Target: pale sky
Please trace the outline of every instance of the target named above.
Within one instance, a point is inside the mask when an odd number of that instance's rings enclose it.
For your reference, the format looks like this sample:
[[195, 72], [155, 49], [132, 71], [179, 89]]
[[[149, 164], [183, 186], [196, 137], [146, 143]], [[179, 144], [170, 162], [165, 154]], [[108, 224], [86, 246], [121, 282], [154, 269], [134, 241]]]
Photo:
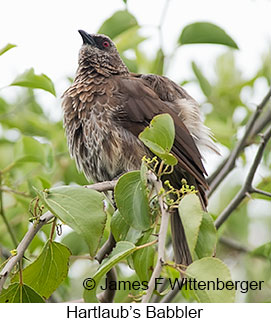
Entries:
[[[10, 1], [2, 1], [1, 7], [0, 28], [1, 35], [0, 42], [0, 48], [9, 42], [19, 46], [4, 55], [0, 58], [0, 88], [10, 83], [18, 73], [22, 73], [26, 69], [32, 67], [39, 73], [45, 73], [55, 82], [58, 96], [60, 96], [66, 85], [63, 81], [65, 77], [74, 75], [77, 65], [77, 55], [82, 42], [77, 30], [83, 29], [91, 33], [96, 31], [104, 20], [117, 10], [125, 8], [122, 0], [79, 0], [75, 1], [63, 0], [49, 0], [45, 1], [31, 0], [14, 0]], [[197, 21], [209, 21], [217, 24], [225, 30], [239, 45], [240, 51], [236, 52], [238, 63], [245, 74], [250, 75], [259, 67], [261, 55], [266, 52], [271, 42], [271, 30], [270, 26], [271, 6], [271, 0], [171, 0], [167, 12], [163, 31], [165, 52], [170, 52], [174, 47], [181, 30], [186, 24]], [[227, 49], [218, 45], [187, 45], [178, 50], [175, 60], [171, 64], [168, 75], [176, 81], [180, 81], [191, 76], [191, 60], [198, 62], [208, 74], [212, 75], [212, 67], [216, 56]], [[165, 4], [165, 0], [128, 0], [128, 8], [137, 18], [140, 24], [148, 26], [142, 30], [142, 34], [152, 36], [143, 45], [150, 55], [154, 52], [158, 44], [158, 38], [155, 29], [151, 27], [158, 24]]]

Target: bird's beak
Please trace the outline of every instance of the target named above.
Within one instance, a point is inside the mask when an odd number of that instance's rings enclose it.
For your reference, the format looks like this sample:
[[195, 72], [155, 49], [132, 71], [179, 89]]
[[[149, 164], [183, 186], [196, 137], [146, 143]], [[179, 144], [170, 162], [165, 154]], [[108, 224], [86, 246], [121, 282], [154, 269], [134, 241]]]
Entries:
[[83, 40], [83, 44], [96, 45], [94, 40], [92, 36], [83, 30], [78, 30], [78, 31], [80, 34]]

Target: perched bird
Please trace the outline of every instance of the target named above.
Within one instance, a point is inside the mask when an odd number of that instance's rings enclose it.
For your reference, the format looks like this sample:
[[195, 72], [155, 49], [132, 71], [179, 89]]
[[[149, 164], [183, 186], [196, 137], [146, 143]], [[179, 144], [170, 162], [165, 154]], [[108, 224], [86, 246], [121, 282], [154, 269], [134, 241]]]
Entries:
[[[177, 188], [181, 188], [181, 181], [184, 177], [190, 185], [194, 185], [198, 191], [204, 209], [207, 205], [205, 193], [208, 187], [206, 180], [206, 172], [202, 162], [201, 150], [206, 148], [216, 150], [211, 138], [209, 129], [202, 123], [198, 103], [181, 87], [166, 77], [150, 74], [146, 75], [131, 73], [122, 60], [112, 40], [108, 36], [97, 34], [89, 34], [82, 30], [78, 30], [84, 41], [79, 53], [79, 64], [73, 84], [67, 89], [63, 95], [62, 107], [64, 112], [64, 123], [70, 154], [75, 159], [78, 169], [83, 172], [88, 179], [98, 182], [116, 179], [125, 172], [139, 169], [141, 164], [142, 156], [152, 154], [137, 137], [157, 114], [169, 113], [174, 121], [176, 135], [172, 151], [178, 162], [169, 178], [172, 185]], [[186, 240], [183, 225], [176, 210], [171, 216], [172, 239], [176, 263], [187, 265], [192, 261]]]

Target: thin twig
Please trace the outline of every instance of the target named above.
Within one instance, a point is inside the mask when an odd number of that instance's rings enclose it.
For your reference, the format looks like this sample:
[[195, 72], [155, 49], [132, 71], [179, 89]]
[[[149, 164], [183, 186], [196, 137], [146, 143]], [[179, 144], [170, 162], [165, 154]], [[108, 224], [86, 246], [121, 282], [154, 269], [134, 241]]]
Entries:
[[90, 189], [97, 190], [95, 191], [101, 192], [110, 190], [114, 190], [114, 188], [116, 185], [117, 184], [117, 180], [113, 180], [111, 181], [106, 181], [89, 185], [85, 185], [84, 187]]
[[264, 191], [256, 188], [252, 188], [252, 189], [250, 193], [255, 193], [263, 195], [271, 198], [271, 192]]
[[239, 252], [247, 253], [251, 251], [248, 247], [241, 244], [239, 242], [227, 237], [222, 236], [221, 238], [220, 236], [219, 242], [230, 248], [235, 250]]
[[56, 225], [56, 219], [57, 221], [56, 217], [53, 221], [52, 225], [49, 239], [51, 240], [49, 241], [53, 241], [53, 239], [55, 231]]
[[164, 203], [163, 198], [160, 193], [162, 188], [163, 188], [161, 181], [156, 179], [155, 175], [152, 172], [149, 176], [150, 183], [151, 182], [152, 182], [155, 188], [156, 194], [157, 192], [160, 207], [161, 215], [161, 221], [159, 233], [158, 238], [158, 255], [157, 262], [149, 282], [148, 287], [147, 293], [142, 297], [142, 303], [150, 302], [149, 301], [155, 288], [155, 282], [157, 277], [159, 279], [162, 268], [165, 250], [166, 238], [168, 226], [169, 219], [170, 215], [168, 211], [167, 211]]
[[257, 120], [254, 125], [251, 131], [250, 137], [248, 137], [246, 142], [246, 146], [250, 145], [252, 143], [255, 136], [263, 131], [267, 125], [268, 126], [271, 122], [271, 107], [270, 107], [266, 110], [265, 110]]
[[178, 287], [182, 285], [182, 280], [185, 278], [179, 278], [177, 285], [176, 283], [173, 289], [171, 290], [162, 298], [161, 303], [170, 303], [180, 291], [180, 287]]
[[0, 274], [0, 293], [6, 280], [11, 271], [15, 266], [19, 260], [23, 257], [25, 251], [37, 233], [47, 222], [51, 220], [54, 216], [51, 212], [48, 211], [43, 215], [40, 217], [39, 221], [40, 222], [35, 225], [31, 226], [26, 234], [22, 240], [19, 244], [16, 250], [16, 255], [12, 256], [6, 264]]
[[245, 182], [240, 190], [234, 198], [227, 206], [216, 220], [215, 225], [217, 229], [223, 224], [232, 212], [236, 209], [246, 196], [247, 196], [252, 193], [256, 190], [252, 187], [252, 182], [254, 178], [257, 169], [260, 163], [265, 147], [271, 136], [271, 125], [266, 131], [262, 137], [262, 139], [256, 154], [253, 162], [249, 171], [246, 179]]
[[11, 189], [12, 188], [6, 187], [0, 187], [0, 189], [2, 192], [11, 193], [18, 195], [19, 195], [23, 196], [27, 198], [31, 198], [32, 196], [30, 194], [23, 192]]
[[263, 109], [268, 102], [271, 96], [271, 87], [268, 92], [253, 114], [248, 122], [245, 133], [241, 139], [234, 148], [231, 153], [229, 157], [223, 166], [218, 174], [214, 177], [212, 177], [212, 181], [210, 181], [210, 189], [208, 193], [208, 197], [210, 197], [215, 190], [219, 185], [226, 177], [235, 166], [236, 159], [237, 159], [239, 155], [246, 145], [247, 139], [251, 138], [251, 134], [255, 125], [257, 120], [261, 114]]
[[[207, 182], [209, 186], [211, 185], [214, 180], [221, 172], [224, 168], [229, 159], [229, 156], [223, 160], [218, 166], [214, 172], [209, 176], [207, 178]], [[213, 192], [209, 192], [209, 196], [208, 194], [209, 198]]]
[[[246, 142], [242, 148], [242, 150], [253, 143], [254, 143], [255, 139], [254, 141], [255, 136], [256, 136], [263, 131], [266, 126], [271, 123], [271, 109], [269, 109], [263, 114], [262, 114], [256, 122], [251, 131], [251, 132], [250, 136], [246, 138]], [[210, 185], [222, 170], [228, 162], [230, 156], [229, 156], [223, 160], [216, 169], [207, 179], [208, 185]], [[232, 169], [228, 170], [231, 171], [231, 170]]]

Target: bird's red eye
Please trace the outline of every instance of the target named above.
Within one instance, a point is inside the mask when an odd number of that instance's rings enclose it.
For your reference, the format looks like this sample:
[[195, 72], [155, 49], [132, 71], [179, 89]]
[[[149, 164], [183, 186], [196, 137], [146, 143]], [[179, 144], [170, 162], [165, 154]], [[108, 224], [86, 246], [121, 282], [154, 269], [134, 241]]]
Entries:
[[104, 41], [103, 43], [103, 47], [107, 48], [107, 47], [111, 46], [110, 45], [108, 41]]

